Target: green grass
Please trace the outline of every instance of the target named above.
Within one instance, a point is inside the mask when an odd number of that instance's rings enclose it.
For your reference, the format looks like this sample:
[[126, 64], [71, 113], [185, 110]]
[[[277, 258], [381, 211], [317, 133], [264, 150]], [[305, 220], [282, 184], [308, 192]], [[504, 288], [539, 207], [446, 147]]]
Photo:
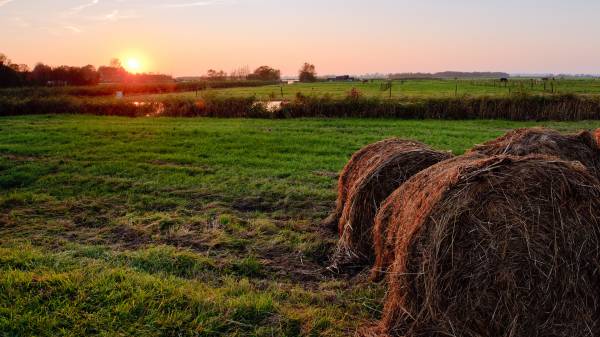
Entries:
[[[334, 206], [336, 177], [351, 154], [365, 144], [395, 135], [427, 142], [438, 149], [462, 153], [466, 149], [514, 128], [539, 124], [498, 121], [420, 121], [353, 119], [312, 119], [280, 120], [129, 118], [79, 116], [25, 116], [0, 118], [0, 336], [142, 335], [147, 336], [350, 336], [357, 326], [378, 319], [385, 288], [359, 280], [329, 275], [324, 268], [336, 236], [322, 229], [319, 223]], [[565, 131], [600, 127], [600, 122], [544, 123]]]
[[[545, 92], [543, 82], [535, 82], [532, 88], [530, 79], [515, 79], [506, 87], [492, 80], [417, 80], [393, 81], [392, 98], [397, 99], [408, 99], [447, 98], [466, 95], [475, 97], [484, 96], [504, 97], [516, 92], [526, 92], [530, 94], [551, 94], [551, 86], [548, 81]], [[242, 88], [215, 89], [198, 93], [198, 97], [208, 94], [229, 97], [244, 97], [255, 96], [259, 99], [281, 99], [282, 89], [284, 99], [292, 99], [299, 93], [308, 96], [319, 96], [328, 95], [334, 98], [339, 99], [347, 97], [352, 88], [356, 88], [366, 97], [389, 98], [389, 91], [381, 91], [381, 80], [367, 83], [353, 82], [335, 82], [301, 83]], [[600, 80], [567, 79], [554, 81], [556, 94], [579, 94], [596, 95], [600, 94]], [[135, 101], [158, 101], [168, 98], [196, 98], [196, 92], [176, 93], [152, 95], [133, 95], [126, 98]]]

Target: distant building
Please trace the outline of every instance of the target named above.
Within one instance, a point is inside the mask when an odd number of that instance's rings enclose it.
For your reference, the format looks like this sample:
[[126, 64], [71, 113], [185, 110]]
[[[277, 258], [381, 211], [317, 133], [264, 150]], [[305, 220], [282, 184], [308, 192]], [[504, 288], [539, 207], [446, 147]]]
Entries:
[[52, 87], [67, 86], [68, 84], [68, 82], [67, 81], [59, 80], [50, 80], [52, 81], [47, 81], [46, 84], [47, 86]]
[[354, 78], [349, 75], [341, 75], [343, 76], [339, 76], [331, 77], [327, 78], [327, 81], [332, 82], [351, 82], [355, 81], [355, 78]]

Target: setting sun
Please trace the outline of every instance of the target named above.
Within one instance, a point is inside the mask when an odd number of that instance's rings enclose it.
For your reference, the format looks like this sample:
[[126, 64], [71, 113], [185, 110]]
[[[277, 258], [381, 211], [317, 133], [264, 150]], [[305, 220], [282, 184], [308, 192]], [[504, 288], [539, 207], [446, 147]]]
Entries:
[[137, 58], [129, 58], [126, 63], [126, 67], [127, 71], [132, 72], [138, 72], [140, 71], [142, 66], [140, 62]]

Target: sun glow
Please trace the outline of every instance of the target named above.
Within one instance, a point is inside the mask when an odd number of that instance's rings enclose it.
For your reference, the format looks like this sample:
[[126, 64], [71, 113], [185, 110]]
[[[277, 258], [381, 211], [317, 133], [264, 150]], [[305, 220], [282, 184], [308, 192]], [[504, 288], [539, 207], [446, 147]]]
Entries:
[[142, 65], [138, 58], [128, 58], [126, 62], [126, 70], [133, 73], [137, 73], [141, 71], [142, 67]]

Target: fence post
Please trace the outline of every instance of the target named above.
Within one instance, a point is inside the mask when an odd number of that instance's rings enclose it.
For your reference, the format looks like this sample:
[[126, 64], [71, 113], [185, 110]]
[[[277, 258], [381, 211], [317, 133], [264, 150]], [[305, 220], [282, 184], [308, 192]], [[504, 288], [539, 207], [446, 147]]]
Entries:
[[458, 95], [458, 81], [459, 80], [455, 79], [455, 97], [459, 96]]

